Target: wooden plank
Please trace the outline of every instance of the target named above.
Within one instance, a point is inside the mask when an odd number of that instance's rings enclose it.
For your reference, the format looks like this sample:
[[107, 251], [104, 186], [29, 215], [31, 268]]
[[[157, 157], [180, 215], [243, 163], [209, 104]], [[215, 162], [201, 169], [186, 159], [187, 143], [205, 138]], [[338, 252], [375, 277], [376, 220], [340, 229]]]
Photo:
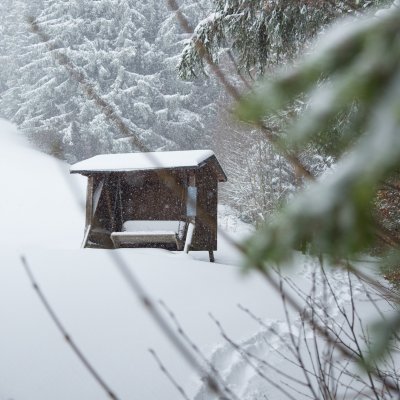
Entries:
[[186, 217], [195, 217], [197, 214], [197, 188], [194, 186], [188, 186], [187, 191]]
[[107, 209], [110, 227], [109, 228], [111, 232], [115, 231], [115, 216], [113, 210], [112, 197], [111, 197], [113, 186], [113, 182], [111, 178], [112, 177], [108, 177], [104, 190], [105, 197], [105, 201]]
[[89, 176], [88, 179], [87, 187], [86, 204], [86, 209], [85, 230], [85, 235], [86, 235], [89, 225], [91, 225], [92, 221], [93, 200], [93, 188], [94, 180], [93, 176]]
[[91, 225], [90, 224], [85, 228], [85, 232], [83, 240], [81, 246], [81, 248], [85, 248], [87, 244], [89, 235], [91, 229]]
[[111, 240], [113, 241], [115, 248], [119, 248], [122, 245], [129, 245], [152, 244], [168, 244], [172, 243], [176, 245], [178, 249], [180, 246], [180, 242], [175, 232], [147, 232], [143, 233], [125, 232], [113, 232], [111, 235]]
[[184, 252], [187, 253], [189, 252], [191, 244], [192, 244], [193, 234], [195, 228], [195, 224], [194, 219], [193, 221], [189, 223], [186, 239], [184, 247]]
[[92, 217], [94, 217], [96, 213], [97, 208], [101, 194], [103, 189], [105, 178], [104, 178], [97, 184], [96, 188], [93, 193], [92, 198]]
[[196, 176], [194, 171], [189, 171], [188, 184], [190, 186], [196, 186]]

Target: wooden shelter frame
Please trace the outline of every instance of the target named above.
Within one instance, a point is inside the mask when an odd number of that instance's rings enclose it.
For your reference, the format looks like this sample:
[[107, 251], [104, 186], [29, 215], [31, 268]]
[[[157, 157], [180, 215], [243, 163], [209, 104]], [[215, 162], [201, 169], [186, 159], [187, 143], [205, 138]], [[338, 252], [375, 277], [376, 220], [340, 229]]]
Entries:
[[[82, 247], [99, 247], [110, 248], [147, 246], [189, 251], [208, 250], [210, 261], [215, 261], [213, 252], [217, 247], [217, 183], [226, 181], [226, 176], [213, 153], [196, 165], [167, 168], [154, 168], [147, 170], [136, 169], [128, 170], [96, 170], [79, 168], [79, 164], [71, 168], [71, 173], [80, 173], [88, 177], [85, 229]], [[167, 224], [170, 212], [172, 222], [178, 223], [175, 229], [151, 229], [147, 232], [123, 229], [126, 224], [144, 222], [148, 225]], [[207, 219], [214, 221], [212, 228], [200, 218], [197, 211], [199, 207], [207, 213]], [[178, 188], [179, 197], [169, 190], [168, 186], [172, 179]], [[142, 203], [134, 209], [132, 204], [136, 198], [141, 199]], [[141, 177], [143, 181], [142, 186], [134, 186], [133, 182]], [[148, 195], [153, 190], [153, 197], [149, 199]], [[98, 239], [103, 234], [103, 239]]]

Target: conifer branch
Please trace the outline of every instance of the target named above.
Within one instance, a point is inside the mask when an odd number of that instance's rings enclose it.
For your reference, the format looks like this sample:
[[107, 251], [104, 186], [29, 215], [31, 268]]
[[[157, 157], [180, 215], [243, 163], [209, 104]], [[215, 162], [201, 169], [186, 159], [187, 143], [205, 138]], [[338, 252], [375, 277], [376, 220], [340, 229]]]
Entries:
[[[277, 151], [291, 163], [297, 175], [305, 178], [309, 180], [315, 179], [309, 170], [303, 165], [298, 156], [290, 152], [280, 144], [276, 135], [260, 120], [256, 124], [268, 140], [273, 144]], [[201, 58], [205, 60], [216, 77], [218, 78], [228, 94], [238, 103], [241, 99], [241, 95], [237, 89], [231, 84], [222, 70], [213, 60], [205, 46], [198, 38], [193, 38], [194, 43]], [[184, 16], [175, 0], [167, 0], [169, 6], [171, 11], [175, 12], [176, 17], [181, 27], [186, 33], [193, 34], [193, 29], [190, 25], [186, 17]]]

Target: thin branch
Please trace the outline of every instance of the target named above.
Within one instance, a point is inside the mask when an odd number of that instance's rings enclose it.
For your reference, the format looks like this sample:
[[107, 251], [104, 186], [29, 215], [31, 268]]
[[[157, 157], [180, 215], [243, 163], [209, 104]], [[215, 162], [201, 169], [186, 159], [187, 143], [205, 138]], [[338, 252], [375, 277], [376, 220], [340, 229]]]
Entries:
[[182, 326], [178, 320], [174, 312], [168, 307], [164, 301], [160, 300], [160, 303], [175, 325], [178, 333], [180, 334], [183, 339], [192, 349], [203, 361], [209, 368], [212, 373], [219, 382], [227, 394], [229, 394], [233, 400], [239, 400], [239, 398], [233, 393], [224, 380], [219, 372], [215, 367], [200, 350], [198, 346], [194, 343], [186, 333]]
[[[297, 175], [313, 181], [315, 178], [308, 169], [304, 166], [296, 155], [290, 152], [278, 141], [278, 137], [260, 120], [256, 125], [270, 142], [271, 142], [279, 153], [280, 153], [291, 163], [295, 170]], [[218, 78], [228, 94], [237, 102], [241, 101], [241, 96], [239, 92], [229, 81], [222, 70], [212, 59], [204, 44], [199, 40], [195, 40], [194, 42], [199, 54], [207, 63], [215, 76]], [[193, 34], [193, 29], [190, 25], [186, 17], [184, 16], [175, 0], [167, 0], [167, 2], [171, 11], [175, 12], [176, 17], [181, 27], [186, 33]]]
[[[309, 312], [303, 312], [304, 318], [310, 326], [313, 326], [313, 322], [315, 325], [315, 329], [329, 344], [333, 345], [337, 348], [338, 352], [350, 360], [357, 361], [358, 357], [354, 354], [353, 350], [350, 349], [342, 343], [338, 343], [336, 337], [332, 336], [330, 332], [326, 330], [326, 327], [324, 327], [312, 320]], [[258, 261], [255, 266], [262, 276], [266, 281], [270, 285], [279, 293], [280, 287], [279, 283], [274, 279], [269, 271], [265, 269], [263, 265]], [[294, 297], [287, 292], [285, 297], [288, 303], [295, 310], [301, 314], [303, 310]], [[386, 381], [386, 384], [389, 389], [394, 391], [398, 390], [396, 384], [391, 381]], [[375, 371], [371, 371], [375, 376], [377, 375]], [[376, 377], [379, 379], [379, 376]]]
[[300, 353], [299, 348], [294, 339], [294, 335], [292, 330], [292, 326], [287, 305], [286, 299], [286, 295], [285, 291], [283, 287], [283, 280], [281, 274], [279, 273], [280, 278], [279, 283], [279, 288], [283, 306], [284, 306], [284, 312], [290, 335], [290, 339], [292, 343], [292, 345], [296, 352], [296, 357], [301, 367], [301, 369], [307, 382], [309, 389], [315, 399], [319, 398], [318, 397], [313, 387], [308, 374], [302, 357]]
[[119, 400], [112, 389], [106, 384], [104, 380], [89, 361], [76, 344], [62, 323], [38, 284], [26, 259], [25, 256], [21, 256], [21, 261], [30, 282], [44, 307], [58, 329], [67, 343], [83, 365], [109, 397], [114, 400]]
[[207, 371], [190, 349], [185, 344], [167, 322], [157, 307], [155, 303], [136, 277], [125, 261], [118, 252], [109, 252], [109, 254], [125, 281], [131, 289], [132, 294], [137, 297], [149, 314], [160, 330], [183, 358], [200, 376], [204, 376], [206, 384], [209, 389], [223, 400], [231, 400], [224, 392], [223, 388], [211, 373]]
[[153, 356], [158, 365], [161, 370], [172, 384], [178, 391], [185, 400], [190, 400], [190, 399], [182, 387], [175, 379], [170, 373], [161, 361], [157, 354], [156, 353], [153, 349], [149, 349], [150, 354]]
[[231, 339], [225, 332], [220, 322], [210, 313], [209, 316], [214, 322], [217, 326], [219, 330], [222, 337], [240, 354], [249, 366], [253, 368], [256, 373], [267, 382], [280, 391], [291, 400], [297, 400], [288, 392], [282, 388], [282, 386], [270, 378], [260, 370], [260, 368], [252, 362], [240, 346]]
[[[307, 369], [303, 364], [303, 368], [300, 363], [297, 363], [287, 357], [281, 352], [275, 348], [274, 349], [266, 339], [265, 344], [271, 346], [271, 349], [275, 352], [284, 360], [288, 362], [296, 367], [301, 368], [309, 375], [318, 380], [318, 377], [316, 373], [313, 358], [306, 337], [305, 322], [302, 317], [301, 322], [302, 331], [304, 332], [304, 344], [306, 348], [308, 356], [309, 356], [313, 371]], [[255, 321], [259, 323], [263, 327], [276, 336], [281, 342], [291, 353], [297, 360], [297, 354], [295, 349], [286, 342], [281, 337], [277, 331], [272, 327], [268, 326], [258, 317], [248, 309], [239, 304], [238, 307]], [[332, 378], [336, 383], [337, 388], [340, 382], [340, 377], [344, 371], [340, 370], [338, 378]], [[299, 343], [296, 343], [296, 348], [299, 349], [300, 345]], [[332, 368], [336, 368], [332, 362]], [[347, 366], [351, 362], [347, 361]], [[299, 334], [299, 341], [301, 338]], [[333, 345], [331, 349], [334, 349]]]
[[[216, 77], [219, 79], [226, 90], [235, 100], [239, 101], [240, 97], [241, 97], [239, 92], [229, 81], [221, 69], [212, 59], [209, 53], [202, 42], [198, 41], [195, 41], [195, 45], [200, 55], [207, 63]], [[176, 18], [183, 31], [189, 34], [193, 34], [194, 31], [186, 17], [182, 13], [176, 1], [177, 0], [167, 0], [168, 5], [171, 11], [175, 12]]]
[[231, 49], [227, 49], [227, 54], [230, 60], [234, 66], [237, 74], [248, 90], [250, 90], [253, 88], [244, 76], [237, 63]]

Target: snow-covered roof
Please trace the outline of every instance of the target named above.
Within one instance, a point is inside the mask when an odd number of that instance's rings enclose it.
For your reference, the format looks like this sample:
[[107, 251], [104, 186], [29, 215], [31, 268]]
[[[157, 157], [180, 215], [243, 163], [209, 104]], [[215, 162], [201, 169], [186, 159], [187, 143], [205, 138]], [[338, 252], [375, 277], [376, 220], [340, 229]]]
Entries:
[[131, 153], [109, 154], [98, 155], [72, 165], [70, 169], [70, 173], [80, 173], [84, 174], [104, 172], [124, 172], [166, 169], [185, 168], [197, 168], [205, 163], [209, 161], [214, 163], [217, 169], [217, 173], [220, 181], [226, 181], [226, 176], [212, 150], [188, 150], [186, 151], [147, 152], [139, 153]]

